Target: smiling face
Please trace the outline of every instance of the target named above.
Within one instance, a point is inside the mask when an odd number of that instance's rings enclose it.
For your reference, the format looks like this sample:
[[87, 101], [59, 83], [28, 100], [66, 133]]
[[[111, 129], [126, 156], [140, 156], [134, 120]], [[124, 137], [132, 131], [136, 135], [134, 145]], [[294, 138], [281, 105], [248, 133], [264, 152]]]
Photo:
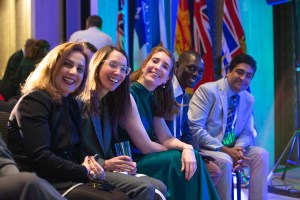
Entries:
[[143, 74], [140, 80], [139, 80], [141, 84], [143, 84], [149, 91], [153, 91], [154, 90], [159, 86], [166, 83], [170, 78], [170, 72], [173, 66], [172, 67], [172, 62], [171, 58], [165, 53], [163, 52], [159, 52], [154, 54], [143, 68], [142, 70]]
[[[125, 56], [121, 53], [119, 51], [113, 50], [109, 55], [106, 59], [106, 60], [101, 63], [101, 67], [99, 69], [99, 85], [98, 90], [100, 97], [101, 98], [105, 96], [109, 91], [113, 91], [123, 82], [126, 77], [126, 73], [125, 75], [121, 70], [119, 66], [127, 66], [127, 60]], [[107, 61], [113, 61], [113, 62], [118, 64], [118, 68], [114, 68], [110, 67], [110, 62]]]
[[63, 62], [63, 66], [60, 69], [55, 79], [55, 83], [56, 87], [59, 91], [59, 93], [63, 96], [67, 96], [71, 93], [75, 91], [80, 85], [83, 79], [84, 74], [85, 72], [86, 62], [85, 58], [83, 54], [77, 51], [72, 51], [66, 58]]
[[176, 77], [182, 88], [182, 89], [186, 89], [188, 87], [193, 88], [202, 78], [204, 70], [204, 65], [202, 61], [200, 56], [197, 57], [196, 54], [187, 54], [189, 55], [184, 55], [184, 57], [178, 60], [176, 64], [175, 73]]
[[237, 93], [244, 90], [248, 88], [250, 84], [254, 74], [254, 70], [249, 64], [245, 63], [241, 63], [237, 65], [236, 66], [231, 72], [230, 69], [227, 73], [227, 77], [228, 83], [231, 89], [236, 93]]

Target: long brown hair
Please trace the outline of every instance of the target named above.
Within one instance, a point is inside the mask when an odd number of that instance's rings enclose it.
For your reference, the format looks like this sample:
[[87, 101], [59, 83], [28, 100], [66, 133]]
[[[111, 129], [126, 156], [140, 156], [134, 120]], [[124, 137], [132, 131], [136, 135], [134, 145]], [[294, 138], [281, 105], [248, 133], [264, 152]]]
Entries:
[[32, 91], [36, 89], [41, 89], [47, 91], [50, 95], [55, 101], [60, 102], [61, 98], [59, 91], [56, 86], [56, 77], [60, 70], [63, 66], [63, 63], [70, 53], [75, 51], [80, 53], [84, 56], [86, 63], [85, 71], [84, 74], [83, 79], [79, 87], [73, 92], [69, 95], [76, 96], [81, 93], [85, 85], [87, 75], [89, 60], [87, 56], [84, 52], [84, 48], [81, 43], [68, 42], [59, 45], [49, 52], [37, 66], [35, 70], [30, 74], [26, 81], [24, 86], [22, 88], [22, 94]]
[[174, 73], [175, 59], [172, 53], [167, 49], [160, 45], [154, 47], [143, 62], [140, 68], [131, 74], [130, 80], [131, 82], [135, 82], [142, 77], [143, 73], [142, 70], [147, 64], [154, 54], [158, 53], [159, 52], [164, 52], [171, 60], [171, 68], [168, 76], [170, 76], [169, 80], [166, 83], [159, 86], [153, 91], [155, 102], [155, 115], [159, 117], [162, 117], [166, 119], [172, 119], [174, 115], [177, 115], [179, 111], [177, 102], [176, 101], [174, 97], [174, 95], [172, 83], [172, 77]]
[[[107, 58], [113, 51], [117, 51], [124, 55], [127, 61], [127, 66], [129, 66], [128, 58], [125, 52], [121, 49], [111, 46], [107, 46], [100, 49], [96, 52], [91, 60], [89, 68], [89, 74], [87, 79], [87, 83], [85, 89], [79, 97], [85, 104], [84, 107], [84, 114], [91, 113], [95, 115], [100, 114], [98, 110], [99, 103], [97, 90], [99, 89], [101, 81], [99, 78], [99, 73], [102, 67], [103, 63]], [[114, 134], [116, 134], [118, 124], [122, 125], [129, 112], [131, 108], [130, 93], [130, 87], [129, 76], [126, 76], [122, 83], [113, 91], [108, 92], [108, 94], [104, 97], [109, 114], [111, 117], [111, 121], [113, 128]]]

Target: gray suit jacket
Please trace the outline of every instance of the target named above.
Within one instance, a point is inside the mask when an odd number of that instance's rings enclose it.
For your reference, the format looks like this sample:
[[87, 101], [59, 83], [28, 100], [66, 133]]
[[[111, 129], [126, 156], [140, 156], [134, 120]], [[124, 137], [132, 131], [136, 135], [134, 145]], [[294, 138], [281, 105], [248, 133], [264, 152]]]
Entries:
[[[190, 129], [193, 136], [201, 148], [205, 148], [213, 150], [216, 150], [223, 146], [221, 142], [223, 138], [226, 126], [228, 108], [227, 91], [224, 78], [217, 81], [204, 84], [197, 89], [190, 102], [188, 114]], [[253, 137], [255, 130], [253, 124], [252, 114], [254, 102], [254, 97], [248, 91], [242, 91], [239, 93], [240, 97], [239, 105], [237, 111], [237, 119], [235, 125], [235, 133], [236, 141], [235, 146], [241, 146], [246, 147], [253, 143], [254, 137]]]

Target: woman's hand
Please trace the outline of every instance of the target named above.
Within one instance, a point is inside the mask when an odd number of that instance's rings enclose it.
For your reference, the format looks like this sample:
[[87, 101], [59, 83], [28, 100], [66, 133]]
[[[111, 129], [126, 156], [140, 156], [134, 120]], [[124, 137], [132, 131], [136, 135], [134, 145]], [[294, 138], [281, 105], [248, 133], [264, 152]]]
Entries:
[[105, 170], [109, 171], [126, 172], [130, 172], [131, 174], [135, 174], [136, 172], [136, 163], [132, 161], [130, 157], [123, 155], [122, 156], [118, 156], [108, 160], [105, 160], [105, 162], [104, 166]]
[[87, 156], [86, 155], [84, 162], [81, 164], [86, 167], [88, 172], [88, 176], [90, 180], [104, 179], [105, 175], [104, 169], [100, 166], [94, 158], [95, 157]]
[[197, 168], [197, 164], [194, 151], [192, 146], [191, 145], [187, 145], [183, 148], [182, 155], [182, 165], [181, 172], [185, 171], [185, 178], [186, 180], [190, 180], [194, 174]]

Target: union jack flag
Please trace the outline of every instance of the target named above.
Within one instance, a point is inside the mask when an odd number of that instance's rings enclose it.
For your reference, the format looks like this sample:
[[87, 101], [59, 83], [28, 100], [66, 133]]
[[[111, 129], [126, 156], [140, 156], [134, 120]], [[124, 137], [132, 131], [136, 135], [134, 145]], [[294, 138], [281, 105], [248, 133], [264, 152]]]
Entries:
[[227, 72], [229, 63], [233, 57], [239, 54], [245, 53], [246, 52], [246, 48], [245, 37], [242, 25], [241, 24], [238, 7], [236, 1], [237, 0], [225, 0], [224, 9], [223, 24], [222, 45], [222, 75], [225, 76]]
[[210, 32], [211, 31], [209, 22], [209, 18], [207, 13], [207, 9], [206, 0], [195, 0], [194, 3], [193, 29], [194, 43], [195, 51], [199, 52], [203, 57], [204, 64], [204, 68], [205, 68], [203, 77], [201, 81], [195, 86], [194, 90], [195, 90], [199, 87], [198, 86], [206, 82], [209, 82], [214, 81], [214, 70], [213, 57], [212, 44]]

